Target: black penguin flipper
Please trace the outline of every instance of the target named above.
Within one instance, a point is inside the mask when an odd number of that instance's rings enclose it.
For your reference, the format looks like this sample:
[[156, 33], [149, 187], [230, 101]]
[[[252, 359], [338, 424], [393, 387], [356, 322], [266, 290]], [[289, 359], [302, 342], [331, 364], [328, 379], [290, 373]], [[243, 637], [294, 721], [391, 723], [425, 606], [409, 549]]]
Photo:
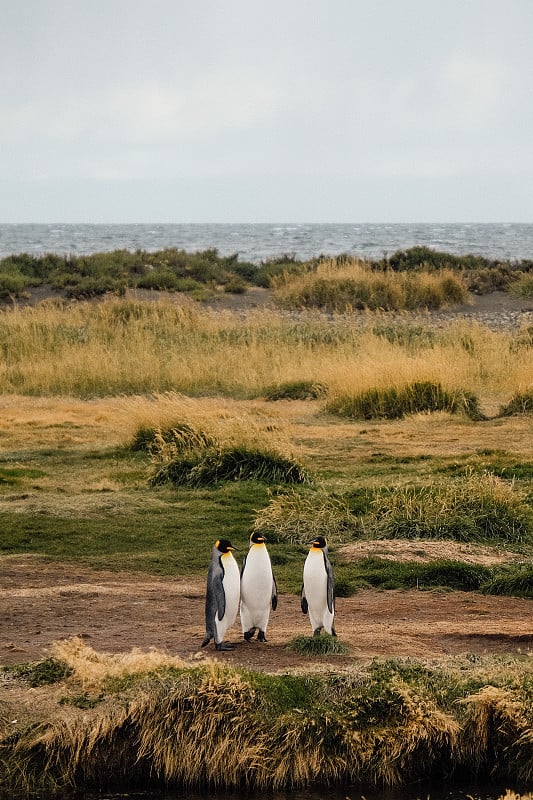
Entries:
[[271, 605], [273, 610], [276, 610], [278, 601], [277, 590], [277, 584], [274, 575], [272, 575], [272, 588]]
[[324, 553], [324, 559], [327, 576], [327, 604], [329, 612], [332, 613], [334, 612], [335, 602], [334, 592], [335, 588], [335, 582], [333, 569], [331, 564], [329, 560]]
[[305, 590], [303, 586], [302, 585], [301, 596], [301, 609], [304, 615], [308, 613], [308, 602], [305, 594]]
[[241, 567], [240, 574], [241, 580], [243, 575], [246, 563], [246, 560], [247, 556], [245, 555], [243, 559], [242, 565]]
[[224, 569], [220, 562], [219, 568], [215, 570], [213, 577], [213, 587], [215, 606], [218, 616], [219, 621], [222, 620], [225, 614], [226, 606], [225, 593], [223, 585]]

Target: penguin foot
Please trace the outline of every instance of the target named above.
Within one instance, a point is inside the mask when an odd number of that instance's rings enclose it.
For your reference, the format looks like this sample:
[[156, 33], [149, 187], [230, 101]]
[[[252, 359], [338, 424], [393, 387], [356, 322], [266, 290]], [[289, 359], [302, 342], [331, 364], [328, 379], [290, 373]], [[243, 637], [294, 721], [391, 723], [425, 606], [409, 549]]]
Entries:
[[257, 627], [253, 627], [247, 631], [243, 633], [245, 641], [250, 641], [253, 637], [255, 633]]
[[215, 643], [215, 649], [218, 651], [230, 651], [235, 649], [233, 645], [229, 643], [225, 642], [221, 642], [219, 643]]
[[313, 635], [315, 636], [319, 636], [321, 632], [322, 628], [322, 626], [320, 626], [314, 630]]
[[264, 631], [260, 630], [257, 637], [258, 641], [263, 642], [267, 642], [266, 636]]
[[337, 634], [335, 629], [332, 625], [331, 634], [333, 637], [337, 637]]

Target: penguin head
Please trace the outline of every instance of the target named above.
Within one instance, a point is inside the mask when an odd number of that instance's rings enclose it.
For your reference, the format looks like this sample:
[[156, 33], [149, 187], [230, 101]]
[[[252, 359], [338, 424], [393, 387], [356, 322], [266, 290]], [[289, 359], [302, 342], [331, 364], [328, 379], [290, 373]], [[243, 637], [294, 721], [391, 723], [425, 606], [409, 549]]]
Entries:
[[266, 540], [262, 533], [259, 531], [255, 531], [251, 534], [250, 539], [250, 546], [251, 546], [255, 544], [264, 544]]
[[215, 548], [219, 550], [222, 553], [227, 553], [233, 550], [238, 549], [234, 547], [228, 539], [218, 539], [215, 544]]
[[327, 547], [327, 543], [325, 537], [321, 536], [316, 536], [310, 543], [313, 548], [325, 549]]

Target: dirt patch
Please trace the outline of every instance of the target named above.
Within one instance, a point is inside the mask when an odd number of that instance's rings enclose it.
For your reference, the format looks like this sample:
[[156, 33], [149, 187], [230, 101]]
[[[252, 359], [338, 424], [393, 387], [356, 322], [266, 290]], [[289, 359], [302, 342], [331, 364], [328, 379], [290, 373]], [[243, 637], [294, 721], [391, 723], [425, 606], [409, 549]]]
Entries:
[[487, 546], [448, 541], [388, 540], [374, 540], [367, 542], [356, 542], [345, 545], [338, 549], [338, 554], [342, 560], [349, 561], [371, 557], [377, 557], [396, 561], [424, 563], [436, 560], [451, 560], [486, 566], [524, 561], [524, 557], [520, 554]]
[[[16, 556], [1, 559], [0, 616], [0, 664], [14, 664], [46, 658], [54, 641], [79, 636], [96, 651], [116, 653], [154, 648], [195, 661], [207, 657], [254, 669], [273, 671], [325, 663], [324, 659], [299, 656], [287, 648], [287, 642], [295, 636], [312, 634], [308, 619], [301, 614], [298, 596], [281, 595], [277, 611], [272, 613], [266, 644], [243, 641], [238, 620], [226, 638], [235, 645], [235, 651], [216, 654], [212, 644], [204, 650], [199, 649], [204, 633], [204, 580], [185, 581], [92, 570], [73, 565], [48, 563], [38, 558]], [[350, 649], [349, 656], [336, 656], [332, 660], [339, 668], [357, 659], [399, 656], [436, 658], [456, 654], [533, 653], [533, 600], [496, 597], [457, 592], [384, 591], [362, 590], [353, 597], [337, 599], [336, 626], [339, 637]]]

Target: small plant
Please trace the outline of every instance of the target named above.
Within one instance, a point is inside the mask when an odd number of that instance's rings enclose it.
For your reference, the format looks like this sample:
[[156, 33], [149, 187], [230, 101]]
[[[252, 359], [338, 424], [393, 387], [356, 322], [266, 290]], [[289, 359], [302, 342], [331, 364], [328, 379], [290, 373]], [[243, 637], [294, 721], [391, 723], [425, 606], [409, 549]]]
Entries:
[[288, 648], [301, 655], [315, 656], [320, 655], [328, 656], [333, 655], [344, 655], [349, 652], [348, 648], [339, 639], [328, 634], [321, 634], [323, 635], [310, 637], [306, 636], [295, 637], [287, 645]]
[[26, 682], [33, 688], [45, 685], [57, 683], [71, 675], [73, 671], [71, 667], [63, 661], [53, 658], [49, 658], [39, 662], [24, 664], [6, 668], [16, 677], [22, 679]]

